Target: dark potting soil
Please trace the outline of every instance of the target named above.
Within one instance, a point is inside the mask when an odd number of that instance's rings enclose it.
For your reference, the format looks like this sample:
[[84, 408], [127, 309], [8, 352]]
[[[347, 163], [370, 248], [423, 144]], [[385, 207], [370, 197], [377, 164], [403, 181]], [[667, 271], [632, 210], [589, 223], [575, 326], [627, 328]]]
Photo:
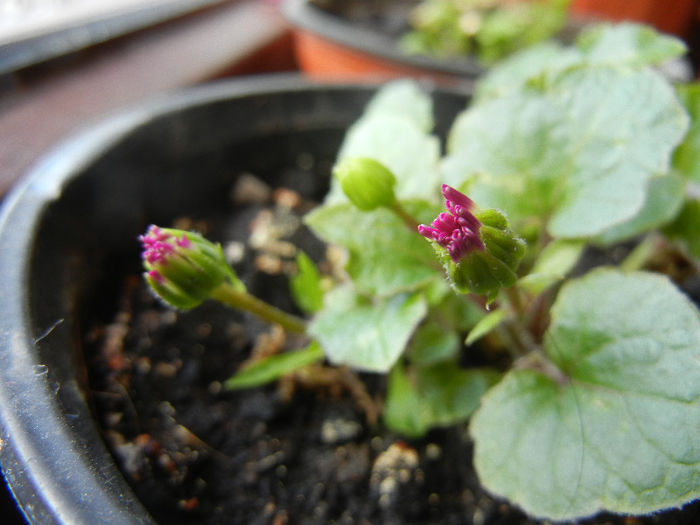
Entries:
[[[127, 276], [110, 315], [100, 320], [97, 315], [85, 336], [92, 402], [107, 445], [142, 503], [159, 523], [236, 524], [324, 524], [328, 523], [437, 524], [520, 524], [533, 522], [517, 509], [488, 495], [481, 487], [471, 464], [472, 447], [464, 425], [434, 430], [420, 440], [406, 440], [385, 428], [375, 414], [384, 394], [385, 377], [317, 365], [275, 384], [247, 390], [227, 391], [221, 384], [248, 360], [304, 345], [302, 338], [290, 336], [247, 315], [210, 302], [188, 312], [173, 312], [153, 298], [137, 273]], [[296, 245], [319, 261], [325, 260], [328, 252], [299, 222], [311, 205], [292, 190], [270, 188], [254, 178], [245, 177], [235, 194], [235, 213], [217, 217], [188, 217], [175, 222], [178, 227], [197, 229], [222, 243], [236, 270], [250, 290], [282, 308], [298, 314], [288, 292], [288, 274], [292, 272]], [[698, 506], [642, 519], [598, 516], [593, 523], [698, 523]]]

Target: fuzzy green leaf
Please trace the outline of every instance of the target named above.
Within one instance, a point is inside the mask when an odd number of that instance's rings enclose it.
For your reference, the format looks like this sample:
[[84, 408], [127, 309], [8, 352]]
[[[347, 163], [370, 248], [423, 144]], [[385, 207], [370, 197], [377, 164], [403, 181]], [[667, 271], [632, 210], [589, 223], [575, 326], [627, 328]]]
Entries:
[[447, 426], [466, 421], [476, 408], [481, 397], [498, 378], [498, 373], [487, 369], [462, 369], [453, 363], [443, 363], [433, 366], [415, 368], [411, 378], [401, 366], [395, 366], [390, 375], [384, 417], [385, 423], [394, 430], [411, 437], [417, 437], [424, 434], [431, 428], [437, 426]]
[[616, 225], [605, 231], [595, 239], [600, 244], [609, 245], [631, 239], [640, 234], [648, 232], [673, 220], [683, 205], [685, 193], [685, 185], [683, 179], [677, 174], [666, 175], [653, 177], [650, 181], [646, 200], [643, 207], [637, 215], [622, 224]]
[[525, 290], [531, 293], [535, 294], [539, 293], [554, 284], [562, 280], [573, 268], [579, 260], [584, 247], [584, 243], [580, 241], [570, 240], [555, 240], [547, 245], [539, 255], [531, 272], [519, 280], [519, 285]]
[[594, 65], [623, 66], [636, 66], [655, 65], [682, 55], [686, 48], [680, 39], [658, 33], [647, 26], [630, 23], [612, 25], [604, 24], [593, 26], [583, 31], [577, 42], [577, 46], [564, 47], [554, 42], [546, 42], [520, 52], [496, 65], [477, 85], [476, 100], [480, 102], [519, 90], [528, 83], [537, 83], [546, 77], [576, 66]]
[[610, 269], [599, 269], [564, 286], [552, 310], [552, 322], [545, 339], [546, 353], [562, 374], [546, 374], [535, 369], [509, 371], [504, 380], [483, 397], [481, 406], [472, 418], [471, 433], [475, 441], [475, 466], [483, 484], [493, 493], [506, 497], [534, 516], [565, 520], [593, 514], [600, 510], [636, 514], [647, 513], [685, 503], [700, 496], [700, 316], [696, 308], [666, 278], [644, 273], [625, 274]]
[[673, 164], [675, 169], [680, 173], [689, 179], [700, 184], [700, 83], [693, 83], [680, 85], [676, 87], [677, 92], [681, 101], [691, 118], [691, 123], [690, 128], [683, 142], [677, 149], [674, 155]]
[[421, 130], [428, 133], [432, 130], [434, 125], [432, 99], [420, 87], [414, 80], [400, 79], [385, 84], [373, 97], [364, 110], [365, 115], [389, 114], [409, 119]]
[[439, 186], [438, 173], [438, 164], [440, 153], [440, 145], [437, 138], [427, 134], [409, 119], [399, 115], [382, 113], [363, 116], [349, 128], [338, 156], [338, 160], [350, 157], [369, 157], [381, 162], [395, 175], [397, 180], [395, 191], [398, 199], [424, 197], [428, 194], [437, 194]]
[[[368, 212], [361, 212], [349, 203], [317, 208], [305, 217], [305, 222], [324, 241], [342, 246], [350, 251], [350, 258], [347, 269], [359, 290], [383, 296], [413, 290], [441, 277], [440, 269], [436, 265], [435, 256], [429, 244], [416, 232], [410, 231], [402, 221], [392, 212], [387, 209], [378, 209]], [[436, 214], [431, 206], [424, 204], [411, 205], [406, 203], [405, 207], [415, 215], [418, 221], [430, 216], [428, 223]]]
[[385, 406], [382, 414], [384, 422], [389, 428], [406, 436], [413, 437], [419, 437], [426, 433], [429, 429], [430, 413], [429, 408], [421, 399], [417, 389], [406, 373], [402, 365], [398, 364], [391, 371], [388, 382]]
[[229, 389], [239, 389], [257, 387], [276, 380], [305, 366], [321, 361], [324, 356], [323, 351], [318, 342], [314, 342], [306, 348], [270, 356], [254, 363], [239, 371], [233, 376], [224, 382], [224, 388]]
[[[429, 194], [438, 195], [438, 163], [440, 155], [440, 145], [437, 137], [429, 135], [433, 125], [432, 100], [414, 81], [400, 80], [389, 83], [379, 89], [367, 105], [363, 114], [347, 131], [339, 152], [337, 162], [349, 157], [361, 157], [372, 158], [387, 167], [397, 179], [395, 190], [398, 199], [417, 197], [425, 198]], [[325, 204], [343, 203], [347, 200], [337, 181], [332, 179], [329, 193], [326, 197]]]
[[685, 45], [679, 38], [659, 33], [648, 26], [632, 23], [612, 24], [601, 24], [584, 31], [577, 41], [577, 47], [581, 50], [587, 61], [591, 63], [620, 65], [624, 64], [641, 66], [659, 64], [682, 55], [687, 50]]
[[469, 333], [464, 343], [469, 346], [495, 329], [506, 317], [506, 312], [501, 309], [489, 313], [480, 320]]
[[469, 185], [469, 196], [481, 206], [505, 209], [515, 227], [533, 217], [547, 224], [550, 234], [556, 237], [572, 238], [593, 236], [638, 214], [646, 200], [650, 179], [656, 174], [669, 172], [671, 154], [687, 129], [687, 117], [670, 86], [659, 76], [651, 71], [608, 67], [578, 67], [555, 76], [542, 85], [476, 106], [459, 116], [450, 135], [449, 154], [443, 166], [444, 182], [459, 188]]
[[333, 363], [347, 365], [357, 369], [376, 372], [387, 372], [394, 364], [404, 351], [413, 332], [426, 314], [428, 308], [421, 294], [408, 295], [403, 294], [373, 301], [358, 296], [349, 286], [334, 289], [326, 294], [325, 307], [312, 321], [308, 329], [309, 334], [317, 338], [321, 344], [329, 360]]
[[296, 258], [298, 272], [290, 278], [290, 289], [293, 297], [298, 306], [304, 311], [308, 313], [312, 313], [318, 311], [322, 307], [323, 301], [323, 291], [321, 287], [321, 275], [312, 260], [304, 252], [299, 252]]
[[456, 331], [451, 329], [438, 319], [429, 319], [417, 329], [409, 345], [409, 355], [412, 363], [422, 365], [427, 365], [432, 364], [453, 358], [460, 348], [460, 341]]

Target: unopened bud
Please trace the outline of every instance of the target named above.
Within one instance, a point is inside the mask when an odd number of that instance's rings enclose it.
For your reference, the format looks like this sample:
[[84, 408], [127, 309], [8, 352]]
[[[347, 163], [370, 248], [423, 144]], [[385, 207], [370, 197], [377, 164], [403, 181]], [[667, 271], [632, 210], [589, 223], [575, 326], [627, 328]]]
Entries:
[[350, 157], [342, 160], [334, 167], [333, 172], [345, 194], [358, 209], [365, 211], [370, 211], [383, 206], [392, 206], [395, 201], [394, 187], [396, 180], [391, 171], [381, 163], [371, 158], [357, 157]]

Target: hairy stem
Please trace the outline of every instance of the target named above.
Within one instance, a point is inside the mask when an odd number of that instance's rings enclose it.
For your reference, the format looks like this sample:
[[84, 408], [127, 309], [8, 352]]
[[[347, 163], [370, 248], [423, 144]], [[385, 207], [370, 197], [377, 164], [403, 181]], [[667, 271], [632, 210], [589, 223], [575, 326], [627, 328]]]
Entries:
[[524, 319], [526, 313], [526, 309], [523, 303], [518, 289], [514, 287], [505, 290], [507, 301], [513, 314], [511, 318], [504, 323], [504, 330], [506, 333], [506, 337], [516, 350], [512, 353], [518, 356], [523, 356], [538, 350], [539, 348], [532, 334], [528, 329]]
[[396, 213], [402, 220], [412, 232], [417, 232], [419, 224], [397, 201], [389, 208]]
[[287, 313], [243, 291], [238, 290], [226, 282], [215, 289], [212, 293], [212, 298], [234, 308], [250, 312], [256, 315], [260, 318], [271, 323], [278, 324], [288, 331], [303, 334], [306, 330], [306, 323], [303, 319]]

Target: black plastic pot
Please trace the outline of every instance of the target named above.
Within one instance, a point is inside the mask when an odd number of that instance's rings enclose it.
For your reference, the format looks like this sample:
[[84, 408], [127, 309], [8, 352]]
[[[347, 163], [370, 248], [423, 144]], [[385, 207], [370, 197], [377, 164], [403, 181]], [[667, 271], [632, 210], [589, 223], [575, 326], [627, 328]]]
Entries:
[[[81, 342], [85, 318], [115, 291], [123, 275], [138, 268], [138, 235], [149, 222], [168, 224], [177, 216], [231, 207], [226, 194], [240, 172], [249, 170], [271, 181], [282, 166], [292, 166], [308, 151], [316, 157], [315, 172], [326, 177], [346, 127], [359, 116], [375, 86], [312, 86], [294, 76], [221, 82], [164, 97], [116, 115], [67, 141], [42, 159], [6, 199], [0, 217], [0, 458], [5, 478], [27, 519], [33, 523], [95, 524], [100, 523], [149, 523], [153, 521], [132, 492], [103, 443], [91, 412]], [[467, 104], [464, 95], [441, 91], [435, 99], [438, 133], [445, 134], [453, 116]]]

